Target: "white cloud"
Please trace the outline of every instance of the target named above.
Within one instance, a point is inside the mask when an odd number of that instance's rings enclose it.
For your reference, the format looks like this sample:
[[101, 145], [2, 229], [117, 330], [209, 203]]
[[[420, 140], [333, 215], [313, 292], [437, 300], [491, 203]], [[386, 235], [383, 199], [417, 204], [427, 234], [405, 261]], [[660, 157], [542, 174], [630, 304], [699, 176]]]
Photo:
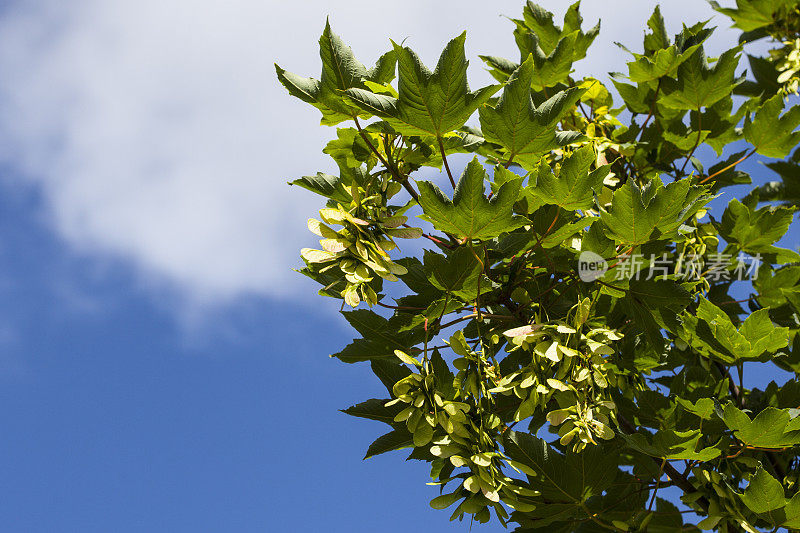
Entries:
[[[478, 52], [515, 57], [510, 23], [497, 14], [519, 16], [522, 1], [475, 2], [419, 0], [387, 4], [361, 0], [334, 3], [245, 0], [38, 0], [20, 1], [4, 10], [0, 27], [0, 159], [40, 187], [55, 231], [80, 252], [130, 261], [146, 279], [170, 283], [194, 299], [223, 300], [245, 294], [287, 296], [298, 286], [299, 276], [288, 269], [297, 263], [297, 249], [312, 242], [303, 223], [317, 205], [311, 195], [284, 185], [289, 178], [334, 168], [318, 151], [334, 131], [319, 127], [317, 111], [289, 97], [274, 78], [273, 60], [289, 70], [317, 77], [319, 70], [316, 42], [326, 14], [363, 61], [373, 61], [388, 45], [387, 36], [408, 41], [431, 64], [445, 41], [467, 27], [473, 87], [490, 81], [476, 57]], [[582, 9], [589, 25], [603, 17], [602, 37], [578, 72], [624, 70], [625, 54], [610, 43], [619, 40], [639, 50], [644, 24], [656, 2], [636, 0], [602, 2], [589, 0]], [[671, 2], [662, 9], [675, 31], [679, 20], [707, 18], [713, 14], [704, 2], [689, 1]], [[558, 14], [567, 6], [552, 0], [540, 2]], [[734, 34], [725, 31], [715, 43], [733, 42]]]

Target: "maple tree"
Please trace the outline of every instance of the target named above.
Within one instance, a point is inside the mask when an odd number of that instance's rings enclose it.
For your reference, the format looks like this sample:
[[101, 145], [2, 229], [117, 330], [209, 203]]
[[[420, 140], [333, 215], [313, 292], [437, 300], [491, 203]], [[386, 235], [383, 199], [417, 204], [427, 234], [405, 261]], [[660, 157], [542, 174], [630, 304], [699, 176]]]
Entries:
[[[585, 57], [601, 26], [584, 30], [578, 2], [568, 8], [561, 27], [547, 10], [529, 1], [512, 29], [519, 60], [480, 55], [497, 84], [469, 89], [464, 32], [449, 42], [431, 71], [409, 47], [395, 43], [369, 70], [327, 25], [320, 40], [321, 80], [299, 76], [276, 66], [278, 78], [290, 93], [321, 110], [323, 125], [340, 126], [324, 150], [337, 163], [339, 175], [320, 173], [291, 182], [326, 198], [326, 204], [307, 225], [320, 239], [321, 249], [302, 249], [302, 273], [321, 284], [320, 295], [342, 300], [343, 316], [361, 336], [333, 356], [347, 363], [368, 363], [387, 390], [385, 398], [367, 399], [343, 412], [389, 425], [388, 432], [369, 445], [366, 457], [410, 447], [410, 458], [430, 463], [432, 483], [440, 488], [430, 504], [436, 509], [453, 508], [451, 518], [517, 524], [517, 531], [735, 531], [800, 530], [800, 280], [800, 253], [779, 245], [800, 205], [800, 106], [792, 106], [800, 71], [800, 8], [794, 0], [738, 0], [735, 9], [712, 5], [742, 31], [740, 43], [713, 59], [703, 49], [712, 29], [700, 21], [670, 39], [658, 7], [649, 19], [641, 53], [632, 51], [627, 76], [573, 78], [573, 63]], [[792, 379], [745, 388], [745, 362], [788, 372]], [[739, 165], [757, 153], [781, 179], [756, 186]], [[773, 47], [764, 57], [748, 55], [747, 76], [738, 67], [750, 43], [766, 39]], [[396, 239], [424, 239], [428, 246], [418, 255], [401, 256]], [[448, 179], [438, 184], [420, 178], [424, 167], [440, 169]], [[447, 159], [465, 153], [472, 158], [458, 177]], [[695, 154], [704, 144], [718, 156], [707, 168]], [[665, 487], [678, 487], [681, 498], [665, 498]], [[708, 204], [727, 200], [720, 217]]]

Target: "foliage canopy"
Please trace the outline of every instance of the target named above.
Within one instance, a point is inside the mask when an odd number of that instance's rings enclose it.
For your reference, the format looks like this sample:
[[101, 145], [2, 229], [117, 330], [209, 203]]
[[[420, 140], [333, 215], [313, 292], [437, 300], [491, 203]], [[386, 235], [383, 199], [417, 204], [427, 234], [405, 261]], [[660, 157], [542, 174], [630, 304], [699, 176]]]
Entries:
[[[521, 19], [512, 19], [519, 60], [480, 55], [497, 84], [469, 89], [464, 32], [449, 42], [431, 71], [410, 48], [396, 43], [368, 70], [327, 24], [320, 40], [321, 80], [299, 76], [276, 66], [278, 78], [290, 93], [321, 110], [323, 125], [340, 127], [323, 151], [335, 159], [340, 175], [320, 173], [291, 182], [326, 198], [326, 204], [307, 225], [320, 239], [321, 249], [302, 249], [303, 274], [320, 283], [322, 296], [342, 299], [343, 315], [360, 336], [333, 356], [347, 363], [367, 362], [388, 391], [385, 397], [361, 401], [343, 412], [389, 425], [388, 431], [369, 446], [365, 457], [410, 447], [412, 459], [430, 463], [432, 483], [440, 488], [431, 506], [452, 509], [452, 518], [517, 524], [517, 532], [674, 531], [686, 530], [759, 531], [800, 528], [800, 330], [800, 253], [780, 246], [800, 203], [800, 106], [792, 106], [800, 71], [800, 8], [794, 0], [737, 0], [737, 8], [714, 7], [742, 31], [740, 44], [715, 58], [706, 57], [703, 45], [713, 30], [701, 21], [670, 38], [658, 7], [649, 18], [641, 52], [631, 52], [627, 75], [617, 74], [608, 81], [572, 78], [573, 63], [585, 57], [601, 26], [584, 29], [578, 3], [570, 6], [560, 27], [542, 7], [528, 1]], [[744, 363], [778, 367], [792, 376], [783, 385], [772, 381], [761, 389], [744, 387]], [[756, 186], [739, 165], [757, 153], [782, 180]], [[748, 43], [765, 38], [774, 46], [767, 57], [749, 56], [746, 76], [738, 67]], [[425, 239], [425, 250], [402, 257], [396, 239]], [[444, 171], [450, 184], [424, 181], [425, 166]], [[459, 177], [449, 167], [455, 153], [472, 158]], [[719, 158], [707, 168], [695, 155], [704, 144]], [[666, 487], [678, 487], [681, 501], [663, 498]], [[728, 200], [720, 217], [708, 204]], [[415, 213], [422, 228], [407, 223]]]

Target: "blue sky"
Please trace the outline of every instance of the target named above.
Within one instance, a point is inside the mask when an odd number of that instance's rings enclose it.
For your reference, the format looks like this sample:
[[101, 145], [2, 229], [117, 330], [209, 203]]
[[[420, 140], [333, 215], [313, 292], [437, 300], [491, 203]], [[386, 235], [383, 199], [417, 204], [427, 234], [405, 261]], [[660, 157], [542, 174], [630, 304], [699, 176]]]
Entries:
[[191, 339], [170, 313], [134, 287], [124, 266], [98, 265], [69, 251], [44, 228], [37, 214], [42, 206], [35, 193], [5, 186], [0, 195], [0, 267], [3, 296], [2, 357], [0, 361], [0, 424], [4, 429], [0, 445], [0, 475], [4, 481], [0, 509], [4, 531], [320, 531], [398, 531], [410, 525], [422, 528], [434, 512], [425, 509], [424, 465], [400, 465], [400, 457], [381, 457], [362, 463], [363, 449], [381, 429], [336, 412], [366, 394], [380, 393], [365, 367], [346, 367], [325, 357], [325, 350], [348, 341], [345, 333], [328, 317], [300, 307], [252, 299], [207, 319], [214, 332]]
[[[427, 508], [437, 489], [426, 487], [427, 467], [394, 454], [361, 461], [366, 447], [385, 428], [337, 412], [357, 401], [386, 394], [365, 365], [345, 365], [327, 357], [352, 339], [333, 301], [319, 302], [314, 284], [291, 272], [300, 247], [315, 244], [304, 223], [318, 205], [306, 192], [284, 186], [288, 179], [333, 167], [318, 151], [333, 131], [318, 127], [318, 113], [287, 97], [273, 78], [272, 60], [303, 74], [318, 75], [316, 40], [329, 11], [325, 2], [189, 1], [35, 1], [0, 3], [0, 216], [0, 474], [0, 522], [4, 531], [37, 532], [397, 531], [466, 530], [469, 523], [447, 524], [447, 514]], [[451, 8], [464, 2], [409, 2], [378, 12], [359, 0], [330, 11], [335, 29], [371, 60], [387, 46], [386, 35], [407, 36], [430, 64], [447, 39], [470, 27], [469, 51], [514, 55], [509, 25], [495, 14], [517, 15], [523, 2], [476, 3], [473, 10]], [[578, 67], [580, 72], [622, 70], [624, 57], [610, 42], [619, 39], [636, 48], [654, 2], [619, 1], [625, 20], [605, 18], [596, 51]], [[694, 20], [711, 16], [707, 7], [687, 0], [664, 8], [674, 30], [680, 13]], [[593, 25], [605, 4], [587, 2], [586, 22]], [[474, 59], [473, 87], [489, 81]], [[734, 38], [723, 30], [711, 44], [718, 49]], [[396, 29], [388, 33], [379, 22], [391, 17]], [[289, 120], [297, 123], [290, 135], [278, 126]], [[558, 13], [564, 8], [552, 1], [542, 3]]]

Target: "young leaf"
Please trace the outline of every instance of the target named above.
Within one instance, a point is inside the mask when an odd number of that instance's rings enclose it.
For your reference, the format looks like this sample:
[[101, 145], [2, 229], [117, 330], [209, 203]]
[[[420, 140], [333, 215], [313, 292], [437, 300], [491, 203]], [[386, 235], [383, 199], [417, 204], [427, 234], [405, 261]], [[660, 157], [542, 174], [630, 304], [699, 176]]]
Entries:
[[581, 28], [583, 20], [580, 14], [580, 1], [573, 3], [567, 10], [564, 17], [564, 24], [563, 29], [554, 23], [553, 19], [554, 15], [540, 6], [529, 0], [523, 11], [523, 20], [514, 20], [519, 28], [523, 27], [534, 32], [538, 37], [542, 50], [549, 55], [557, 46], [560, 40], [566, 35], [576, 32], [574, 61], [584, 58], [587, 50], [599, 33], [600, 27], [600, 22], [584, 33]]
[[575, 49], [577, 32], [570, 33], [561, 38], [551, 53], [546, 53], [541, 47], [537, 34], [531, 31], [524, 31], [516, 30], [515, 37], [523, 59], [532, 56], [535, 67], [532, 78], [531, 87], [537, 91], [543, 91], [565, 81], [572, 71], [572, 65], [575, 58]]

